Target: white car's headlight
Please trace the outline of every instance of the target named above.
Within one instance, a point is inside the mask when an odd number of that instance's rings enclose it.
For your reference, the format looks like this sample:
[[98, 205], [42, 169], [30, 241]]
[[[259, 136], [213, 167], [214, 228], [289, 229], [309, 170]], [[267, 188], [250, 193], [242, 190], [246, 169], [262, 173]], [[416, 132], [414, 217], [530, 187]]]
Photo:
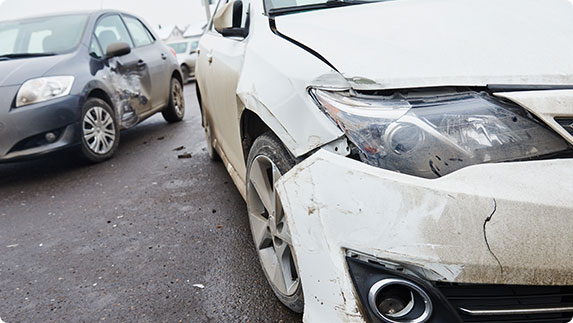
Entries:
[[56, 76], [54, 77], [46, 77], [29, 80], [22, 85], [18, 92], [16, 103], [16, 107], [20, 107], [53, 99], [69, 95], [74, 81], [74, 76]]
[[346, 134], [348, 138], [358, 149], [361, 160], [371, 165], [412, 175], [428, 178], [440, 177], [467, 166], [490, 162], [500, 162], [529, 159], [564, 151], [570, 148], [567, 142], [520, 107], [497, 99], [486, 93], [468, 92], [437, 95], [394, 95], [389, 97], [362, 95], [352, 95], [347, 91], [340, 92], [310, 89], [311, 95], [322, 109]]

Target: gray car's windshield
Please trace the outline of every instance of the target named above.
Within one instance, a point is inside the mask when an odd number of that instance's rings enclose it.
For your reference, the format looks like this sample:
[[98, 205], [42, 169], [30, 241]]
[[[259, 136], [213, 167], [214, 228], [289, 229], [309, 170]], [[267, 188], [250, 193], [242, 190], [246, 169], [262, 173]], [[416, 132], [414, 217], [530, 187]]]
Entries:
[[387, 1], [390, 0], [265, 0], [265, 9], [269, 15], [277, 15], [298, 12], [319, 9], [351, 5], [367, 3]]
[[74, 50], [79, 44], [88, 19], [88, 15], [79, 14], [75, 15], [67, 15], [36, 18], [14, 21], [10, 21], [0, 22], [0, 58], [15, 58], [54, 55], [65, 53]]

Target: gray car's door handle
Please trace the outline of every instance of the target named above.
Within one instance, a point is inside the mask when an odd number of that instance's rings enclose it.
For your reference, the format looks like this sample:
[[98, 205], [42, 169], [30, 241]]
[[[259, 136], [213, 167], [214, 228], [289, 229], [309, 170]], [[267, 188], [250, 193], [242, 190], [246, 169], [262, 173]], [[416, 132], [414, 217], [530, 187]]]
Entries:
[[168, 59], [167, 58], [167, 56], [163, 53], [161, 53], [161, 58], [164, 60]]

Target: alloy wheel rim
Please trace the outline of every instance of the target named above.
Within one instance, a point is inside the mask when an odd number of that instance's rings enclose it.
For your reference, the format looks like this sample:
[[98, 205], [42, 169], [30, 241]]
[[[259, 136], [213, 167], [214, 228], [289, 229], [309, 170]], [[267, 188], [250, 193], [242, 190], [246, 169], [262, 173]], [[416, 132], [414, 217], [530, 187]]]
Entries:
[[184, 100], [181, 86], [178, 81], [174, 81], [173, 84], [172, 91], [172, 95], [174, 107], [176, 113], [180, 118], [183, 114], [184, 104]]
[[298, 275], [296, 259], [293, 253], [292, 242], [290, 232], [281, 202], [275, 190], [275, 183], [282, 176], [277, 167], [268, 157], [260, 155], [255, 158], [251, 165], [249, 172], [249, 180], [247, 188], [248, 211], [252, 234], [263, 269], [269, 281], [282, 295], [289, 296], [295, 294], [300, 283], [300, 279]]
[[107, 153], [112, 150], [116, 139], [115, 123], [112, 116], [106, 110], [99, 106], [97, 106], [89, 109], [85, 115], [82, 124], [83, 136], [86, 143], [90, 150], [94, 153], [102, 155]]

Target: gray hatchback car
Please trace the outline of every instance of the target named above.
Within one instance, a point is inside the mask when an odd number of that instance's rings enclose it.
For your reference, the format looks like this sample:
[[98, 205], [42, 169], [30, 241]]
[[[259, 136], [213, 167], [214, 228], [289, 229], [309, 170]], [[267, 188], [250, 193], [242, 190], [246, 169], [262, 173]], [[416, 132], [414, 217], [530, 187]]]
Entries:
[[63, 14], [12, 21], [0, 21], [0, 162], [19, 160], [70, 147], [77, 146], [84, 157], [93, 162], [99, 162], [110, 158], [117, 149], [119, 142], [119, 131], [131, 127], [158, 112], [162, 112], [166, 122], [182, 121], [185, 111], [181, 73], [174, 52], [162, 42], [142, 20], [132, 15], [120, 12], [106, 10], [102, 11]]

